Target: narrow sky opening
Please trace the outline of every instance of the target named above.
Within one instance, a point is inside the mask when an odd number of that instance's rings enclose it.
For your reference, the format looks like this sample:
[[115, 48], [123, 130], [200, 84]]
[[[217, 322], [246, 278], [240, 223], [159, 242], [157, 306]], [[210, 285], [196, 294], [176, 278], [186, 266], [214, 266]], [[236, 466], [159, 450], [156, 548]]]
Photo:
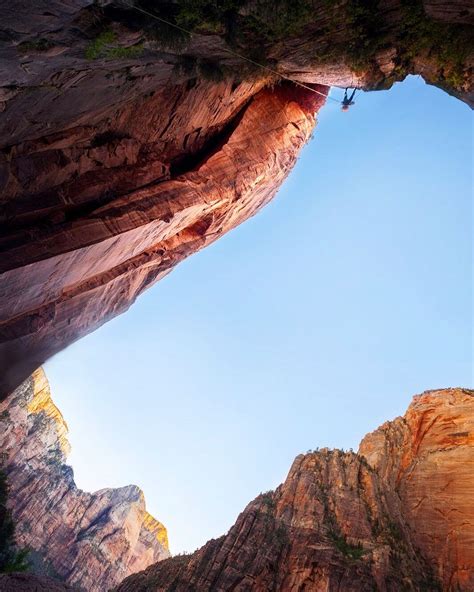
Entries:
[[90, 490], [135, 483], [144, 489], [149, 511], [168, 527], [172, 552], [191, 551], [225, 532], [252, 497], [281, 483], [295, 455], [317, 447], [357, 448], [362, 435], [404, 411], [413, 395], [426, 389], [472, 385], [472, 115], [466, 105], [413, 77], [387, 92], [360, 93], [348, 114], [331, 102], [321, 111], [315, 135], [277, 197], [262, 213], [189, 260], [152, 288], [126, 313], [64, 351], [45, 365], [55, 400], [69, 424], [73, 452], [70, 458], [79, 487]]

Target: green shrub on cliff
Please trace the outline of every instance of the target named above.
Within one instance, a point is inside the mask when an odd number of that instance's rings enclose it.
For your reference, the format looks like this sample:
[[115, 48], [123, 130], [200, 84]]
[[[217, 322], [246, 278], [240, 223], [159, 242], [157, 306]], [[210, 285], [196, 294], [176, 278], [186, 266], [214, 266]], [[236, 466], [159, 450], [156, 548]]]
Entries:
[[9, 573], [21, 571], [25, 571], [28, 567], [27, 557], [28, 551], [25, 549], [17, 549], [15, 542], [15, 526], [10, 512], [7, 507], [8, 491], [8, 486], [6, 476], [4, 472], [0, 469], [0, 573]]
[[[205, 35], [214, 34], [222, 37], [233, 50], [266, 66], [272, 66], [271, 54], [274, 50], [299, 37], [305, 43], [301, 50], [306, 54], [308, 63], [319, 64], [341, 61], [360, 73], [371, 72], [372, 76], [379, 78], [378, 87], [384, 87], [414, 71], [416, 58], [424, 57], [435, 67], [440, 84], [456, 89], [462, 89], [470, 73], [469, 58], [474, 48], [474, 39], [469, 24], [445, 22], [433, 19], [426, 13], [422, 0], [400, 0], [392, 12], [382, 8], [377, 0], [239, 0], [129, 0], [137, 10], [126, 7], [120, 11], [110, 12], [112, 18], [128, 26], [142, 31], [160, 47], [182, 51], [188, 47], [193, 32]], [[394, 50], [394, 70], [388, 77], [379, 68], [378, 57], [380, 53]], [[149, 15], [156, 14], [158, 20]]]

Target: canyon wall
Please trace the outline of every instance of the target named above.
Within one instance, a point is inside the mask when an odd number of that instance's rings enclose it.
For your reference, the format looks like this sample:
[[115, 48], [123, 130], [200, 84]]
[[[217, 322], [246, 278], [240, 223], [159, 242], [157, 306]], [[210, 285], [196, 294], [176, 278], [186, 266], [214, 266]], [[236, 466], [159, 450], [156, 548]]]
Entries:
[[[206, 246], [255, 213], [270, 200], [294, 164], [300, 150], [309, 138], [315, 122], [313, 113], [324, 101], [324, 97], [306, 92], [289, 92], [285, 86], [275, 91], [262, 90], [249, 100], [252, 85], [240, 85], [232, 91], [230, 83], [220, 88], [196, 87], [194, 92], [183, 87], [169, 101], [180, 104], [172, 118], [176, 127], [171, 129], [169, 117], [149, 119], [149, 108], [140, 111], [133, 104], [127, 114], [129, 125], [123, 123], [119, 126], [122, 131], [134, 126], [153, 131], [154, 139], [149, 145], [129, 139], [108, 139], [108, 144], [92, 148], [90, 137], [80, 152], [75, 148], [57, 148], [58, 159], [54, 175], [74, 157], [82, 167], [90, 160], [100, 171], [89, 171], [75, 181], [48, 193], [49, 197], [57, 196], [60, 206], [38, 200], [46, 211], [31, 224], [27, 221], [21, 230], [1, 236], [0, 243], [9, 244], [8, 256], [1, 260], [2, 275], [0, 312], [2, 316], [0, 352], [5, 370], [2, 376], [6, 392], [21, 377], [58, 350], [128, 308], [140, 292], [165, 275], [184, 258]], [[188, 163], [177, 164], [174, 178], [169, 178], [170, 161], [156, 162], [156, 150], [166, 142], [166, 133], [185, 142], [201, 142], [200, 131], [214, 119], [221, 132], [211, 150]], [[87, 182], [94, 197], [99, 185], [116, 196], [110, 203], [88, 205], [86, 209], [75, 203], [72, 186]], [[40, 184], [46, 171], [41, 153], [31, 177]], [[61, 211], [62, 199], [72, 205], [69, 221]], [[207, 107], [194, 106], [203, 92], [208, 94]], [[134, 190], [130, 187], [143, 172], [143, 188]], [[155, 166], [163, 173], [161, 182], [152, 183]], [[88, 191], [82, 184], [75, 195], [80, 202]], [[238, 108], [238, 122], [222, 123]], [[144, 149], [153, 163], [140, 156]], [[32, 226], [39, 227], [32, 239]], [[68, 140], [62, 137], [57, 141], [63, 145]], [[119, 183], [116, 169], [122, 169]], [[186, 115], [189, 119], [187, 126], [182, 123]], [[318, 87], [324, 94], [327, 88]]]
[[404, 416], [387, 423], [363, 439], [358, 454], [324, 449], [296, 457], [285, 482], [274, 491], [261, 494], [245, 508], [227, 535], [209, 542], [195, 553], [166, 560], [128, 578], [116, 588], [117, 592], [226, 592], [230, 590], [242, 592], [374, 592], [406, 591], [421, 592], [471, 592], [474, 588], [474, 436], [474, 392], [462, 388], [427, 392], [415, 398]]
[[436, 567], [436, 573], [443, 585], [443, 590], [474, 590], [474, 391], [459, 389], [446, 389], [426, 392], [415, 398], [404, 417], [386, 423], [374, 432], [366, 436], [361, 443], [359, 451], [390, 487], [397, 492], [402, 504], [404, 516], [411, 527], [413, 542]]
[[[147, 512], [143, 492], [135, 485], [115, 489], [103, 489], [91, 494], [78, 489], [75, 484], [71, 467], [65, 464], [69, 449], [66, 423], [52, 400], [46, 377], [40, 368], [0, 405], [0, 444], [2, 468], [6, 472], [10, 491], [9, 502], [16, 527], [17, 545], [31, 549], [29, 557], [33, 570], [40, 575], [55, 577], [80, 590], [91, 592], [104, 592], [130, 574], [169, 556], [166, 528]], [[5, 590], [22, 589], [11, 583], [4, 582]]]
[[[0, 61], [0, 396], [5, 396], [48, 357], [128, 308], [141, 292], [169, 272], [181, 260], [205, 246], [258, 211], [274, 196], [311, 134], [315, 119], [330, 85], [384, 88], [414, 72], [472, 105], [473, 99], [473, 59], [472, 10], [464, 0], [384, 1], [364, 4], [358, 0], [324, 3], [282, 1], [281, 10], [273, 10], [273, 2], [228, 2], [226, 12], [211, 15], [202, 3], [133, 1], [134, 8], [121, 2], [81, 0], [0, 0]], [[174, 31], [138, 10], [171, 11], [169, 18], [193, 28], [192, 35], [179, 39]], [[315, 93], [279, 79], [272, 71], [313, 86]], [[256, 60], [268, 69], [255, 67]]]

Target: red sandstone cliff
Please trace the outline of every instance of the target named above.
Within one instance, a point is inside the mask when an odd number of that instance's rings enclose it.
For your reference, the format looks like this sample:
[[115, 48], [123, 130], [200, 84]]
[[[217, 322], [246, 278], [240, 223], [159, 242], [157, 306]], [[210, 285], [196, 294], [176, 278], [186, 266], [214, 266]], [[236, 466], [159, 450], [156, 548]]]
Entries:
[[362, 592], [366, 591], [471, 592], [474, 588], [474, 470], [474, 392], [462, 388], [427, 392], [415, 398], [404, 417], [385, 424], [362, 441], [359, 454], [322, 450], [297, 457], [285, 482], [274, 491], [261, 495], [248, 505], [228, 534], [207, 544], [192, 555], [168, 559], [128, 578], [117, 588], [117, 592], [226, 592], [230, 590], [242, 592]]
[[[160, 117], [163, 97], [149, 99], [155, 106], [155, 116], [150, 120], [150, 104], [140, 110], [134, 105], [126, 112], [119, 127], [134, 136], [147, 134], [151, 140], [114, 139], [98, 147], [90, 146], [96, 130], [86, 130], [89, 135], [81, 149], [71, 147], [79, 130], [57, 137], [48, 148], [58, 154], [54, 172], [56, 178], [73, 158], [72, 168], [92, 166], [99, 170], [86, 172], [74, 183], [50, 191], [60, 205], [51, 204], [33, 225], [40, 225], [33, 239], [28, 221], [21, 230], [3, 236], [0, 243], [8, 244], [8, 255], [0, 264], [5, 271], [1, 279], [1, 333], [0, 354], [5, 370], [1, 379], [11, 385], [58, 350], [128, 308], [140, 292], [165, 275], [184, 258], [207, 245], [255, 213], [270, 200], [294, 164], [299, 151], [308, 140], [314, 125], [314, 113], [325, 100], [320, 96], [288, 91], [284, 87], [273, 92], [262, 90], [247, 102], [255, 85], [243, 84], [232, 90], [230, 83], [219, 87], [197, 84], [193, 90], [186, 90], [186, 84], [170, 95], [165, 91], [169, 104], [178, 105], [171, 121]], [[216, 144], [187, 170], [184, 164], [179, 165], [179, 172], [170, 180], [169, 159], [156, 161], [156, 150], [174, 142], [201, 142], [200, 133], [213, 122], [221, 131]], [[87, 180], [93, 196], [101, 189], [114, 192], [115, 200], [76, 212], [74, 205], [69, 221], [60, 210], [63, 200], [73, 203], [76, 199], [70, 192], [77, 190], [77, 200], [84, 200], [88, 191], [83, 184]], [[32, 182], [42, 182], [44, 145], [42, 140], [36, 167], [31, 172]], [[146, 175], [140, 189], [134, 190], [127, 179], [136, 183], [141, 174]], [[207, 95], [208, 103], [195, 105], [202, 93]], [[229, 115], [237, 112], [239, 120], [228, 123]], [[110, 166], [114, 167], [114, 174], [103, 173]], [[151, 183], [153, 175], [161, 176], [161, 180]], [[118, 181], [120, 167], [125, 181]]]
[[402, 503], [404, 516], [411, 527], [411, 539], [436, 568], [437, 575], [447, 591], [474, 591], [474, 391], [459, 389], [447, 389], [426, 392], [416, 397], [404, 416], [387, 423], [363, 439], [359, 451], [392, 489], [396, 491]]
[[[472, 8], [465, 0], [384, 1], [372, 4], [355, 0], [332, 3], [304, 3], [299, 13], [288, 0], [281, 11], [273, 11], [271, 2], [230, 3], [234, 29], [215, 21], [198, 26], [183, 49], [171, 49], [163, 41], [166, 30], [153, 30], [150, 19], [118, 2], [82, 0], [0, 0], [0, 208], [0, 397], [11, 391], [48, 357], [128, 308], [142, 291], [169, 272], [177, 263], [251, 216], [272, 198], [295, 162], [314, 125], [314, 115], [325, 99], [291, 85], [261, 90], [276, 79], [226, 51], [233, 30], [233, 49], [262, 60], [289, 78], [317, 85], [323, 96], [329, 85], [381, 88], [414, 72], [471, 103], [473, 94]], [[179, 7], [182, 3], [157, 2], [157, 6]]]
[[[16, 526], [17, 545], [31, 548], [30, 559], [36, 572], [55, 576], [79, 589], [89, 592], [102, 592], [117, 584], [126, 576], [169, 556], [166, 529], [146, 511], [144, 496], [140, 489], [133, 485], [116, 489], [103, 489], [92, 494], [79, 490], [74, 483], [72, 469], [65, 464], [69, 448], [66, 423], [51, 398], [49, 386], [41, 368], [4, 401], [0, 405], [0, 447], [4, 469], [7, 473], [10, 492], [9, 501]], [[0, 589], [23, 589], [6, 583], [0, 579]]]

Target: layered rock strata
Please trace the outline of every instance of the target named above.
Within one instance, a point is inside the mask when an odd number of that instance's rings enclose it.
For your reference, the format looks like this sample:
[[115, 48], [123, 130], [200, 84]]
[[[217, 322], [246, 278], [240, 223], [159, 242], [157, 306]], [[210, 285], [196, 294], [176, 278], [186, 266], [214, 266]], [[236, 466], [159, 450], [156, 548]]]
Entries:
[[426, 392], [415, 398], [404, 416], [387, 423], [363, 439], [359, 451], [392, 490], [396, 491], [402, 503], [404, 517], [411, 526], [411, 539], [435, 567], [436, 573], [443, 586], [443, 590], [474, 590], [474, 391], [459, 389], [447, 389]]
[[474, 589], [474, 507], [472, 503], [474, 483], [474, 392], [463, 389], [448, 389], [428, 392], [414, 398], [405, 416], [387, 423], [363, 440], [358, 454], [325, 449], [297, 457], [285, 482], [274, 491], [261, 495], [248, 505], [228, 534], [216, 540], [212, 540], [194, 554], [168, 559], [128, 578], [117, 588], [117, 592], [222, 592], [232, 590], [243, 592], [363, 592], [367, 591], [468, 592]]
[[116, 489], [103, 489], [92, 494], [78, 489], [74, 481], [72, 469], [65, 464], [69, 448], [66, 423], [51, 398], [50, 389], [44, 374], [40, 368], [0, 405], [0, 446], [3, 468], [7, 474], [9, 486], [9, 502], [16, 527], [16, 538], [18, 546], [31, 548], [29, 559], [35, 572], [60, 579], [80, 590], [91, 592], [102, 592], [119, 583], [124, 577], [169, 556], [166, 528], [147, 512], [142, 491], [133, 485]]
[[[142, 291], [170, 271], [177, 263], [251, 216], [272, 198], [295, 162], [314, 125], [314, 115], [325, 98], [290, 84], [270, 89], [278, 77], [253, 65], [256, 59], [291, 79], [314, 85], [324, 95], [329, 85], [381, 88], [414, 72], [470, 103], [473, 97], [472, 9], [464, 0], [387, 1], [366, 3], [355, 0], [330, 3], [286, 2], [275, 12], [272, 2], [228, 2], [228, 11], [210, 17], [204, 3], [175, 2], [64, 0], [0, 0], [0, 61], [0, 339], [0, 396], [11, 391], [48, 357], [126, 309]], [[191, 18], [193, 34], [183, 44], [142, 10], [171, 11], [176, 23], [188, 18], [197, 5], [202, 10]]]
[[[5, 371], [2, 377], [5, 390], [51, 355], [127, 308], [143, 290], [165, 275], [184, 258], [209, 244], [254, 214], [270, 200], [293, 166], [300, 150], [308, 140], [315, 122], [314, 113], [324, 101], [324, 97], [282, 87], [275, 91], [262, 90], [247, 102], [254, 85], [240, 85], [231, 92], [231, 85], [213, 89], [205, 85], [196, 92], [207, 93], [207, 108], [194, 107], [194, 91], [181, 88], [171, 100], [177, 107], [171, 121], [156, 117], [149, 122], [149, 108], [143, 109], [142, 118], [136, 107], [127, 114], [130, 126], [138, 126], [153, 136], [143, 161], [143, 142], [127, 139], [109, 139], [107, 145], [93, 147], [88, 139], [82, 149], [60, 147], [69, 141], [63, 136], [54, 142], [58, 156], [54, 176], [73, 158], [87, 168], [90, 161], [97, 170], [86, 172], [74, 182], [48, 192], [48, 200], [38, 199], [38, 206], [42, 208], [32, 225], [27, 219], [33, 213], [29, 206], [22, 230], [4, 234], [0, 241], [8, 250], [8, 257], [1, 260], [1, 332], [0, 355]], [[232, 120], [215, 140], [212, 151], [203, 154], [190, 165], [184, 162], [176, 166], [176, 174], [169, 181], [169, 165], [155, 160], [158, 145], [164, 147], [168, 133], [172, 143], [179, 132], [183, 142], [200, 141], [201, 129], [213, 118], [220, 127], [239, 104], [238, 122]], [[116, 198], [84, 207], [73, 204], [99, 192], [98, 184]], [[32, 182], [41, 183], [44, 162], [40, 153], [36, 169], [31, 170]], [[142, 188], [135, 190], [129, 185], [145, 174]], [[122, 169], [122, 187], [109, 187], [117, 181], [118, 168]], [[71, 216], [64, 217], [64, 200], [71, 204]], [[160, 182], [152, 182], [157, 168], [164, 173]], [[30, 233], [39, 223], [38, 232]], [[173, 120], [177, 127], [169, 130]], [[319, 86], [323, 94], [328, 90]]]

